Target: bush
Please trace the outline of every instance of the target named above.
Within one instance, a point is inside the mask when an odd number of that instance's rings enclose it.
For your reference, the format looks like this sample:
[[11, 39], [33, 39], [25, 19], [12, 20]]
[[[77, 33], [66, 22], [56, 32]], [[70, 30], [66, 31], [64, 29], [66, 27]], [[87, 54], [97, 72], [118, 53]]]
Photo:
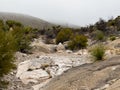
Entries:
[[4, 26], [4, 24], [3, 20], [0, 20], [0, 28], [1, 30]]
[[7, 20], [6, 23], [9, 27], [17, 26], [21, 27], [23, 25], [19, 22], [17, 22], [13, 20]]
[[105, 49], [103, 45], [97, 45], [93, 47], [91, 51], [91, 55], [96, 59], [94, 60], [103, 60], [103, 58], [105, 53]]
[[6, 81], [3, 81], [2, 77], [7, 74], [11, 71], [11, 68], [12, 70], [15, 66], [13, 62], [14, 62], [14, 54], [16, 51], [16, 43], [15, 39], [12, 35], [10, 31], [9, 32], [5, 32], [1, 30], [0, 31], [0, 88], [3, 88], [5, 84], [5, 87], [7, 85]]
[[12, 32], [12, 33], [16, 40], [17, 44], [17, 50], [24, 53], [28, 53], [30, 48], [30, 45], [29, 47], [31, 39], [29, 32], [28, 34], [28, 31], [25, 30], [28, 30], [21, 27], [15, 27], [13, 31]]
[[116, 40], [116, 37], [114, 36], [110, 36], [110, 40], [112, 41]]
[[98, 30], [96, 30], [95, 33], [95, 39], [100, 41], [104, 39], [104, 33], [102, 31]]
[[81, 49], [86, 47], [87, 45], [87, 41], [88, 41], [86, 36], [82, 35], [77, 35], [74, 37], [73, 38], [68, 44], [68, 48], [72, 50]]
[[[31, 41], [35, 36], [38, 30], [37, 29], [33, 29], [30, 27], [25, 27], [18, 22], [12, 21], [8, 21], [6, 22], [7, 24], [8, 25], [4, 24], [4, 23], [1, 19], [0, 22], [0, 89], [5, 87], [3, 86], [8, 84], [8, 82], [4, 81], [3, 76], [7, 74], [11, 71], [11, 69], [15, 68], [14, 61], [14, 54], [16, 51], [20, 51], [25, 53], [29, 51], [30, 47], [30, 45], [29, 47]], [[12, 29], [14, 30], [10, 30], [10, 29], [12, 25]]]
[[46, 38], [52, 39], [55, 38], [55, 34], [53, 30], [51, 29], [49, 29], [45, 31]]
[[61, 30], [58, 34], [56, 38], [56, 42], [57, 44], [61, 42], [62, 43], [66, 41], [70, 40], [71, 36], [73, 36], [73, 33], [71, 29], [65, 28]]

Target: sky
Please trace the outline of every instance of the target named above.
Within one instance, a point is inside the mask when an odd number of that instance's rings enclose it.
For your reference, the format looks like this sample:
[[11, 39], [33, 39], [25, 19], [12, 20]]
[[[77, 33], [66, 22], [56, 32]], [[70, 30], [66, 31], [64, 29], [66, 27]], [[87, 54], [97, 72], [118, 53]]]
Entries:
[[40, 18], [41, 19], [51, 22], [55, 22], [59, 23], [70, 24], [81, 26], [85, 26], [90, 24], [94, 24], [95, 22], [99, 20], [99, 18], [102, 18], [106, 20], [110, 19], [111, 17], [115, 17], [119, 15], [120, 15], [120, 0], [0, 0], [0, 12], [12, 12], [25, 14]]

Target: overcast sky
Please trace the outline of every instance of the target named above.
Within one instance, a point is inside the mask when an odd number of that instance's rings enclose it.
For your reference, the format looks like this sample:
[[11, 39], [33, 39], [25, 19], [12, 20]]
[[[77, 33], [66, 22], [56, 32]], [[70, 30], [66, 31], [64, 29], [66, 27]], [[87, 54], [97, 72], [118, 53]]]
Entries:
[[83, 25], [87, 25], [91, 24], [95, 22], [101, 18], [105, 19], [106, 20], [112, 17], [112, 16], [115, 17], [119, 15], [120, 15], [120, 0], [0, 0], [0, 11], [5, 12], [13, 12], [26, 14], [37, 17], [41, 18], [41, 19], [53, 22], [64, 22], [66, 24], [71, 24], [83, 26]]

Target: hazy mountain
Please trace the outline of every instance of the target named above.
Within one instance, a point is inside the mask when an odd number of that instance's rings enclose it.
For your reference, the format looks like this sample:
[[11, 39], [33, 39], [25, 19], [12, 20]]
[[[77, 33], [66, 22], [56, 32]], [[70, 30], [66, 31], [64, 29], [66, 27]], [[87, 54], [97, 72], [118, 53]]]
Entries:
[[48, 22], [38, 18], [32, 16], [21, 14], [16, 13], [12, 13], [0, 12], [0, 19], [5, 20], [3, 21], [10, 20], [14, 20], [20, 22], [26, 26], [31, 26], [35, 28], [42, 29], [43, 28], [47, 28], [53, 26], [54, 24]]

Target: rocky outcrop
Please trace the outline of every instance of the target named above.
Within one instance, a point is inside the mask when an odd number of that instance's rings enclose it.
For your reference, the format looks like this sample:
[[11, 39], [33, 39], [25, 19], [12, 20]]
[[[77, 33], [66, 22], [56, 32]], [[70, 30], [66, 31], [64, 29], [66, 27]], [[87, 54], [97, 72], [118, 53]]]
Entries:
[[49, 78], [50, 77], [48, 73], [45, 71], [41, 69], [37, 70], [29, 71], [23, 73], [20, 77], [20, 78], [24, 84], [26, 84], [31, 83], [29, 82], [36, 83], [41, 82]]
[[87, 56], [81, 56], [73, 55], [69, 54], [65, 56], [57, 54], [52, 54], [50, 55], [43, 55], [36, 58], [31, 59], [20, 63], [18, 66], [16, 77], [21, 79], [20, 80], [25, 84], [27, 84], [34, 83], [33, 88], [35, 88], [34, 90], [39, 90], [36, 88], [39, 88], [43, 87], [46, 83], [46, 82], [50, 80], [50, 79], [62, 74], [65, 71], [73, 67], [75, 67], [81, 65], [85, 63], [91, 63], [91, 62], [88, 58]]
[[111, 58], [111, 59], [99, 62], [96, 62], [92, 64], [85, 64], [71, 69], [67, 71], [63, 74], [60, 76], [56, 77], [52, 80], [42, 89], [40, 90], [120, 90], [120, 56], [118, 56]]
[[56, 48], [56, 45], [49, 44], [45, 44], [44, 41], [45, 40], [42, 40], [41, 36], [39, 39], [35, 39], [34, 42], [31, 43], [31, 47], [33, 47], [32, 50], [32, 52], [40, 52], [47, 53], [51, 53], [55, 52]]
[[61, 52], [65, 51], [65, 46], [61, 43], [58, 44], [56, 50], [57, 48], [57, 52]]

